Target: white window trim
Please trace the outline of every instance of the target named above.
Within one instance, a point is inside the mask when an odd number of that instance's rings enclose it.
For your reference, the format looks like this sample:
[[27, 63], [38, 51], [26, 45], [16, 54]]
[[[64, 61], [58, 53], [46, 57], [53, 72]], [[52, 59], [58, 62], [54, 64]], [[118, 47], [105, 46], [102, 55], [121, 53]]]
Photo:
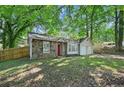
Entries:
[[[46, 41], [43, 41], [43, 53], [50, 53], [50, 42]], [[48, 45], [45, 45], [46, 44]]]
[[[77, 42], [68, 42], [68, 46], [67, 46], [67, 54], [78, 54], [78, 43]], [[76, 48], [74, 49], [75, 51], [72, 50], [72, 47]], [[70, 48], [71, 48], [71, 49]], [[71, 50], [71, 51], [70, 51]]]

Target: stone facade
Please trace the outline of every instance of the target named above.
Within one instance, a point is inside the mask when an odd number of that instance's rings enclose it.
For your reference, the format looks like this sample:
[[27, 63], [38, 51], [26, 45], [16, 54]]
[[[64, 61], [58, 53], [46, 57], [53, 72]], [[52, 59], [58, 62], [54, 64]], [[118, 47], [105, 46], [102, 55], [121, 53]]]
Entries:
[[32, 58], [35, 59], [42, 58], [53, 57], [57, 57], [58, 56], [57, 53], [58, 44], [60, 44], [61, 48], [60, 47], [61, 51], [60, 49], [61, 53], [61, 56], [65, 56], [66, 54], [66, 43], [63, 43], [59, 42], [61, 43], [51, 41], [47, 41], [50, 42], [50, 52], [48, 53], [43, 53], [43, 42], [45, 41], [34, 39], [32, 41]]
[[46, 35], [34, 33], [30, 33], [29, 35], [30, 55], [30, 59], [46, 58], [52, 57], [63, 56], [79, 55], [86, 55], [93, 54], [93, 48], [92, 43], [89, 38], [83, 38], [79, 40], [75, 40], [69, 39], [59, 38]]
[[66, 56], [67, 55], [66, 51], [67, 53], [66, 49], [67, 51], [67, 43], [61, 43], [62, 48], [60, 49], [62, 49], [61, 54], [62, 52], [62, 56]]
[[33, 39], [32, 42], [32, 55], [33, 59], [37, 58], [41, 58], [43, 55], [43, 41], [39, 40], [37, 40]]

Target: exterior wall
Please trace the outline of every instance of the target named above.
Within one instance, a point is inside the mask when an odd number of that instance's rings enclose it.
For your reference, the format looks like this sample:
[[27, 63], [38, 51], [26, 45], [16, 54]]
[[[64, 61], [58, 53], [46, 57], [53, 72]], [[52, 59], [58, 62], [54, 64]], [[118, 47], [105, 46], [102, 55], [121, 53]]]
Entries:
[[62, 51], [62, 56], [66, 56], [66, 46], [67, 44], [66, 43], [62, 43], [62, 49], [61, 53]]
[[33, 59], [40, 58], [52, 57], [56, 57], [56, 43], [54, 42], [50, 42], [50, 53], [43, 53], [43, 41], [39, 40], [33, 40], [32, 43], [32, 57]]
[[[56, 51], [56, 46], [57, 48], [56, 44], [58, 43], [54, 42], [50, 42], [50, 52], [49, 56], [52, 57], [56, 57], [57, 56]], [[48, 55], [48, 54], [47, 53], [47, 55]]]
[[66, 56], [66, 43], [58, 42], [56, 44], [56, 56], [58, 56], [58, 45], [60, 45], [60, 56]]
[[88, 40], [89, 41], [84, 40], [84, 41], [80, 43], [80, 55], [86, 55], [93, 54], [93, 47], [90, 41]]
[[[45, 41], [34, 39], [32, 41], [32, 59], [44, 58], [51, 57], [57, 57], [57, 52], [58, 44], [62, 45], [61, 46], [61, 56], [65, 56], [66, 54], [66, 43], [59, 43], [50, 41], [50, 52], [48, 53], [43, 53], [43, 42]], [[47, 42], [48, 42], [48, 41], [47, 40]]]
[[[43, 53], [43, 42], [45, 41], [34, 39], [32, 41], [32, 59], [44, 58], [53, 57], [57, 57], [58, 55], [58, 44], [60, 44], [61, 48], [60, 47], [61, 51], [60, 49], [61, 55], [61, 56], [65, 56], [78, 55], [84, 55], [93, 54], [93, 49], [92, 45], [90, 41], [87, 41], [85, 40], [80, 43], [72, 41], [66, 43], [58, 42], [46, 41], [49, 42], [50, 42], [50, 52], [48, 53]], [[69, 43], [73, 43], [77, 45], [77, 51], [75, 52], [69, 52]]]
[[124, 48], [124, 41], [122, 41], [122, 45]]
[[32, 43], [32, 57], [33, 59], [40, 58], [43, 54], [43, 48], [42, 45], [43, 47], [43, 42], [39, 40], [34, 40], [33, 38]]
[[56, 57], [56, 43], [54, 42], [50, 42], [50, 52], [48, 53], [43, 53], [42, 57], [41, 58], [54, 57]]
[[[31, 34], [31, 36], [29, 33], [29, 37], [30, 53], [30, 59], [43, 58], [51, 57], [55, 57], [59, 55], [58, 54], [61, 56], [76, 55], [82, 55], [93, 54], [93, 47], [91, 42], [88, 38], [79, 43], [78, 41], [69, 40], [69, 39], [64, 41], [64, 39], [60, 40], [56, 40], [56, 38], [52, 37], [50, 37], [42, 35], [40, 36], [39, 34], [37, 37], [37, 34], [33, 34], [35, 35]], [[77, 45], [77, 49], [75, 52], [72, 50], [76, 50], [73, 48], [71, 48], [72, 51], [69, 50], [69, 43], [75, 43], [73, 44]], [[49, 45], [49, 43], [44, 44], [44, 43], [45, 39], [48, 42], [50, 42], [50, 46]], [[58, 44], [60, 44], [60, 50], [58, 53]], [[46, 48], [44, 50], [43, 45], [45, 45]], [[63, 42], [67, 42], [68, 43], [63, 43]], [[49, 49], [46, 49], [49, 47], [50, 47]]]
[[[75, 41], [69, 41], [67, 44], [67, 55], [79, 55], [79, 43]], [[69, 50], [69, 44], [73, 44], [72, 43], [76, 45], [77, 47], [77, 51], [71, 52]]]
[[87, 55], [87, 47], [82, 45], [81, 43], [80, 45], [80, 55]]

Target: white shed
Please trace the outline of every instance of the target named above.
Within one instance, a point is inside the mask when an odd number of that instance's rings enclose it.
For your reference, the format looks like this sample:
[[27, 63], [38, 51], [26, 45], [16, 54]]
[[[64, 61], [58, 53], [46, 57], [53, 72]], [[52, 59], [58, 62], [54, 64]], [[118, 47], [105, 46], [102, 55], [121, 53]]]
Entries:
[[81, 39], [80, 42], [80, 55], [86, 55], [93, 54], [93, 46], [91, 41], [90, 38], [84, 38], [86, 39]]
[[124, 48], [124, 41], [122, 41], [122, 45]]

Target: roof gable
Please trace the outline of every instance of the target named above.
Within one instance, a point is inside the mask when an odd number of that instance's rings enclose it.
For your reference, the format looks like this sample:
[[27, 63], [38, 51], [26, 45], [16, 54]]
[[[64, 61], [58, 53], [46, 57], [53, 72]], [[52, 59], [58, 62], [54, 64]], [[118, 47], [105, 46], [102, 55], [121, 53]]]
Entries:
[[80, 39], [80, 43], [84, 44], [85, 45], [93, 45], [93, 44], [90, 38], [89, 37], [85, 37], [87, 38]]

